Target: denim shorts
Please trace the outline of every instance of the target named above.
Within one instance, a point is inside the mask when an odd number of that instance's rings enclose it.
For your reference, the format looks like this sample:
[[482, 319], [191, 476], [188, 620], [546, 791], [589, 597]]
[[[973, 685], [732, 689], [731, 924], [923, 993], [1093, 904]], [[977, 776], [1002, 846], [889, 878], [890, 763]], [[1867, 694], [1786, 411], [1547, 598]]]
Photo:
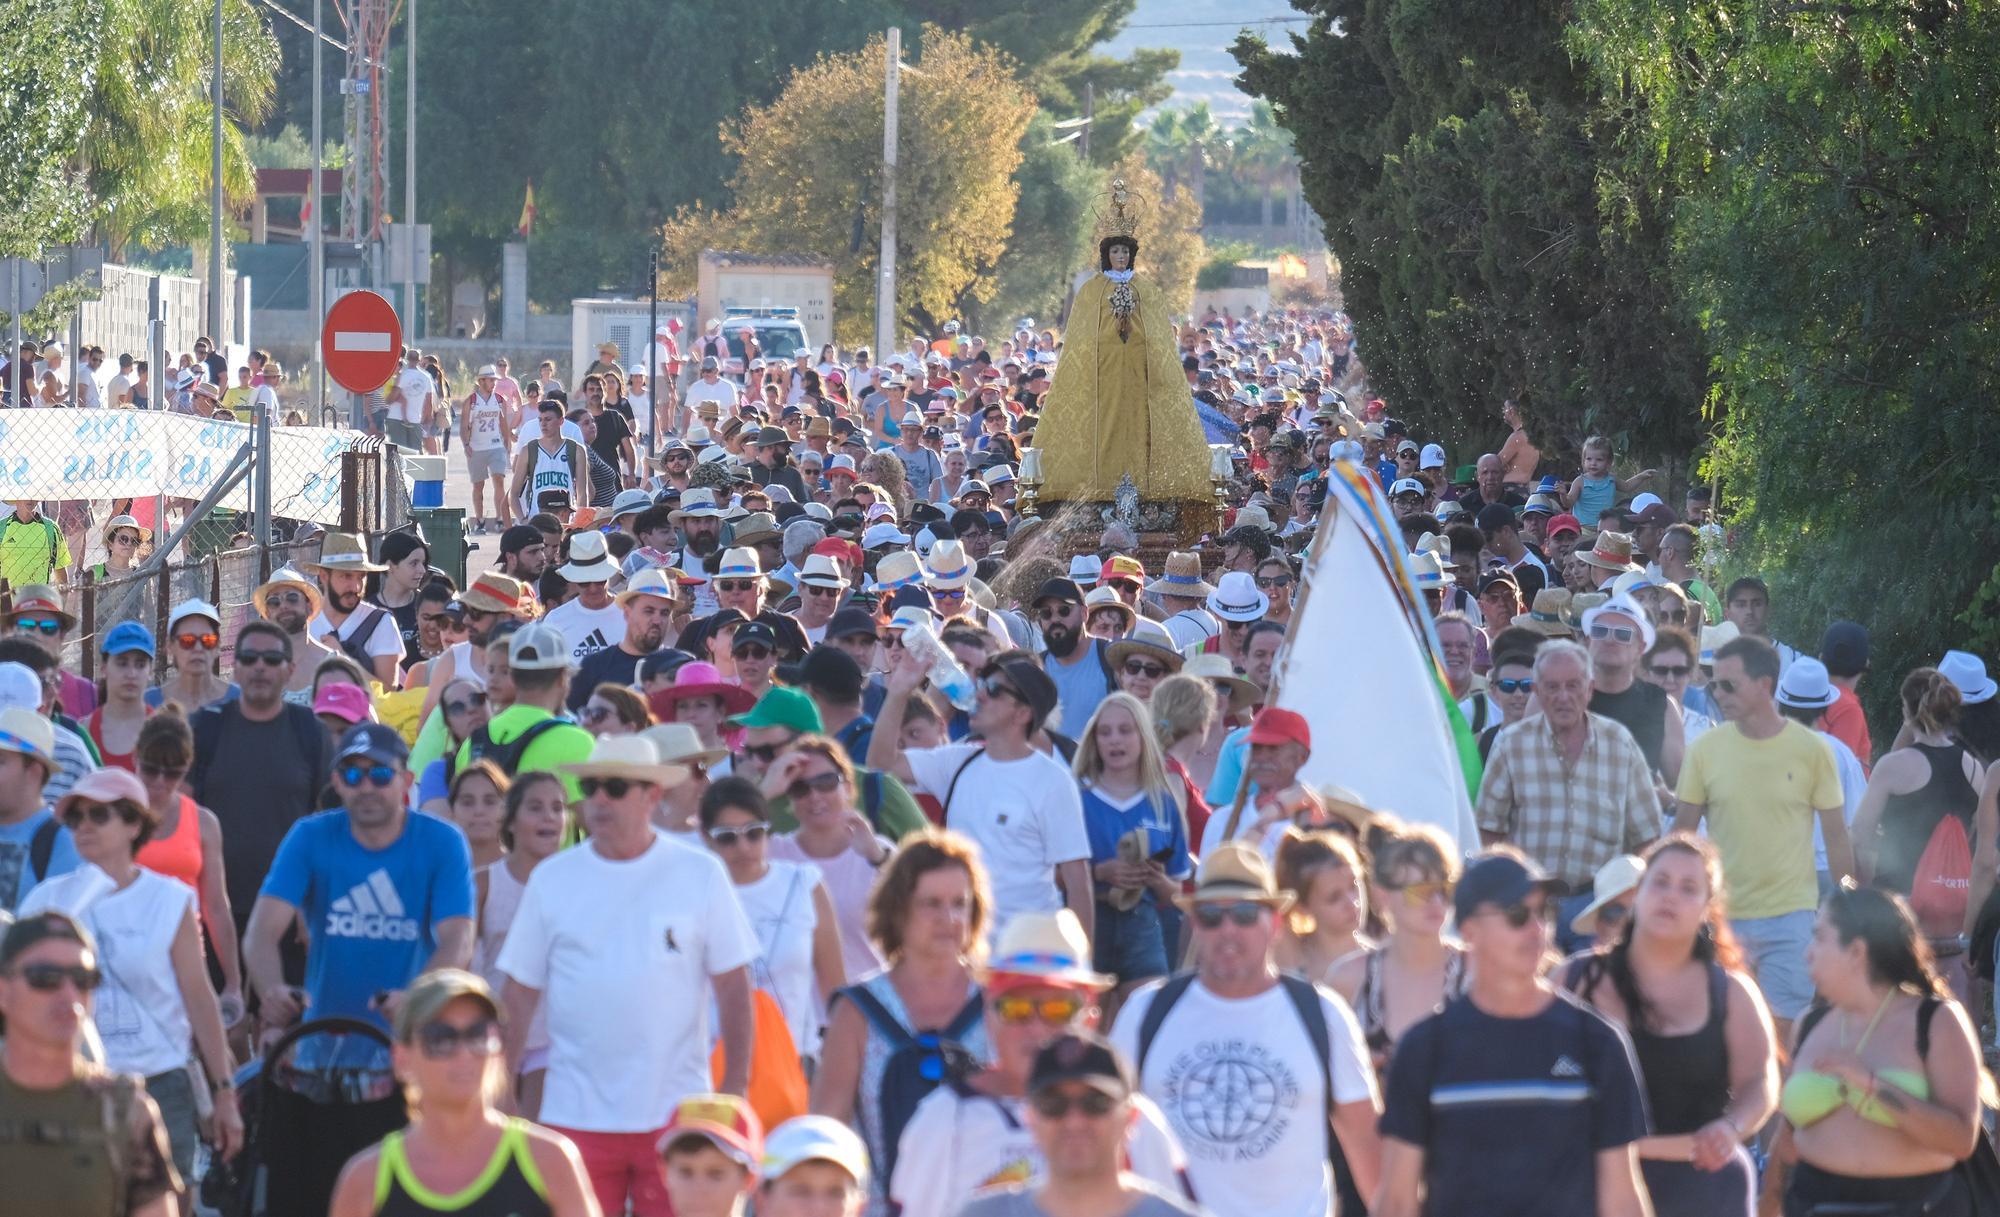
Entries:
[[198, 1120], [192, 1083], [187, 1069], [183, 1067], [147, 1077], [145, 1081], [146, 1090], [158, 1108], [169, 1140], [172, 1159], [180, 1178], [192, 1185], [189, 1175], [199, 1139]]
[[1792, 1021], [1801, 1015], [1813, 999], [1814, 987], [1807, 970], [1805, 955], [1813, 933], [1816, 917], [1815, 910], [1802, 910], [1765, 918], [1732, 918], [1729, 925], [1741, 944], [1773, 1017]]
[[1122, 985], [1165, 975], [1168, 971], [1167, 951], [1157, 906], [1148, 898], [1128, 910], [1120, 910], [1100, 902], [1095, 909], [1096, 924], [1093, 963], [1097, 971], [1114, 975]]

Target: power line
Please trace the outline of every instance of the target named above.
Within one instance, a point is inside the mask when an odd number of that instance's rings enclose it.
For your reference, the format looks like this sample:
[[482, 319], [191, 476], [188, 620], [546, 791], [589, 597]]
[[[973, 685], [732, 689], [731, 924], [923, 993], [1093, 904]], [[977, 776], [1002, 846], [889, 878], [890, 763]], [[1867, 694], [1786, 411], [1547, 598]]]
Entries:
[[1120, 27], [1124, 30], [1182, 28], [1226, 27], [1242, 28], [1253, 25], [1265, 24], [1307, 22], [1316, 19], [1308, 16], [1277, 16], [1239, 21], [1208, 21], [1131, 24]]
[[[313, 34], [314, 28], [312, 24], [296, 15], [273, 0], [259, 0], [267, 8], [283, 17], [301, 29]], [[349, 53], [349, 47], [344, 43], [321, 31], [318, 35], [321, 41], [344, 54]], [[372, 66], [382, 66], [370, 60]]]

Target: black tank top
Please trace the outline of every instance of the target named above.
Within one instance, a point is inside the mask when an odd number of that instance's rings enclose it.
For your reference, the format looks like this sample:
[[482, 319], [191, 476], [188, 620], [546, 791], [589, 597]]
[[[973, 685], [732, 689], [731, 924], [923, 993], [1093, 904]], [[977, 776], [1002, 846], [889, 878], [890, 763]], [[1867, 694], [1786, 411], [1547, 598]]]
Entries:
[[[1728, 974], [1717, 962], [1707, 964], [1709, 1002], [1706, 1022], [1693, 1033], [1676, 1036], [1661, 1035], [1627, 1025], [1644, 1084], [1656, 1136], [1691, 1134], [1724, 1114], [1731, 1096], [1726, 1028]], [[1591, 955], [1564, 985], [1587, 1001], [1598, 986], [1612, 984], [1602, 955]]]
[[1664, 738], [1665, 718], [1670, 700], [1663, 689], [1642, 680], [1635, 680], [1625, 691], [1614, 694], [1594, 690], [1589, 708], [1591, 712], [1603, 715], [1625, 726], [1639, 744], [1650, 770], [1660, 770]]
[[533, 1159], [523, 1120], [511, 1119], [487, 1167], [468, 1188], [447, 1197], [432, 1192], [415, 1179], [403, 1150], [403, 1132], [392, 1133], [384, 1139], [378, 1162], [375, 1217], [426, 1217], [448, 1213], [458, 1217], [552, 1217], [554, 1210], [546, 1195], [546, 1188]]
[[1955, 742], [1943, 745], [1909, 744], [1924, 756], [1930, 765], [1930, 778], [1922, 787], [1908, 793], [1888, 795], [1881, 814], [1875, 885], [1905, 894], [1909, 893], [1917, 864], [1937, 825], [1948, 816], [1958, 819], [1969, 831], [1978, 796], [1964, 773], [1965, 745]]

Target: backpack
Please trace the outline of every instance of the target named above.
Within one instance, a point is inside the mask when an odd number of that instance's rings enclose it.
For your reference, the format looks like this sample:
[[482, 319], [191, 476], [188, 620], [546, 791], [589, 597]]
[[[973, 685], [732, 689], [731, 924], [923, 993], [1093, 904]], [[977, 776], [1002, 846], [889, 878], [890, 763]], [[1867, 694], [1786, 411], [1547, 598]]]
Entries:
[[1939, 820], [1917, 862], [1910, 883], [1909, 902], [1919, 924], [1927, 935], [1944, 938], [1955, 935], [1964, 924], [1969, 899], [1972, 864], [1971, 848], [1964, 822], [1955, 816], [1947, 815]]
[[902, 1132], [922, 1100], [941, 1084], [961, 1081], [978, 1068], [978, 1063], [960, 1042], [983, 1018], [983, 998], [976, 993], [942, 1030], [914, 1033], [893, 1016], [882, 1001], [860, 984], [837, 989], [835, 997], [846, 997], [892, 1046], [881, 1075], [877, 1112], [871, 1113], [882, 1144], [882, 1160], [876, 1163], [878, 1177], [885, 1181], [893, 1177]]
[[[516, 776], [527, 748], [543, 733], [563, 724], [564, 720], [551, 716], [532, 724], [507, 743], [499, 744], [492, 739], [487, 726], [480, 726], [468, 739], [468, 761], [488, 760], [495, 764], [510, 778]], [[446, 780], [448, 784], [455, 776], [457, 767], [457, 753], [455, 749], [446, 756]]]
[[101, 1144], [113, 1194], [110, 1212], [125, 1213], [132, 1161], [133, 1138], [130, 1131], [140, 1096], [144, 1093], [142, 1079], [136, 1075], [109, 1071], [93, 1065], [75, 1081], [96, 1101], [99, 1118], [88, 1123], [63, 1121], [0, 1120], [0, 1144], [28, 1144], [56, 1151], [49, 1164], [73, 1168], [73, 1161], [89, 1161], [86, 1148]]
[[336, 630], [335, 638], [342, 652], [361, 666], [364, 672], [372, 675], [375, 670], [373, 666], [374, 658], [367, 650], [367, 643], [379, 626], [381, 620], [389, 615], [389, 610], [377, 608], [362, 619], [362, 624], [342, 638]]
[[[49, 569], [45, 577], [53, 577], [60, 548], [60, 535], [57, 526], [45, 517], [38, 516], [36, 520], [25, 523], [39, 523], [45, 531], [49, 555]], [[4, 517], [4, 522], [0, 522], [0, 544], [4, 544], [5, 538], [14, 525], [23, 523], [11, 512]]]
[[[1294, 1007], [1313, 1049], [1321, 1070], [1325, 1111], [1323, 1120], [1329, 1158], [1339, 1150], [1331, 1122], [1335, 1105], [1331, 1055], [1331, 1034], [1316, 986], [1302, 977], [1282, 971], [1278, 976], [1280, 986]], [[1194, 971], [1183, 971], [1170, 976], [1154, 995], [1139, 1026], [1133, 1074], [1135, 1078], [1142, 1078], [1147, 1056], [1170, 1011], [1185, 995], [1196, 979]]]
[[[205, 778], [220, 741], [224, 713], [236, 703], [224, 702], [197, 711], [190, 723], [194, 741], [194, 761], [187, 778], [187, 789], [199, 804], [207, 805]], [[287, 703], [283, 714], [292, 724], [301, 753], [308, 759], [308, 769], [323, 786], [311, 799], [315, 810], [320, 801], [328, 768], [329, 737], [317, 718], [304, 708]]]
[[37, 883], [47, 878], [47, 871], [52, 859], [53, 851], [61, 821], [52, 817], [36, 827], [30, 842], [30, 861]]

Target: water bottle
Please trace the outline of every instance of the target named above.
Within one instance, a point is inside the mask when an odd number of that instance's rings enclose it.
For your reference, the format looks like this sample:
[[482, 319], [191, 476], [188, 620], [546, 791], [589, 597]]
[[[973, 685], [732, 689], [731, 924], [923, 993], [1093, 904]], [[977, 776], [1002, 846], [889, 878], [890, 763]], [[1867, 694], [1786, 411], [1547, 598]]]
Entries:
[[902, 631], [902, 646], [927, 665], [929, 682], [947, 697], [957, 709], [969, 711], [976, 705], [976, 698], [973, 680], [928, 625], [919, 623], [909, 626]]

